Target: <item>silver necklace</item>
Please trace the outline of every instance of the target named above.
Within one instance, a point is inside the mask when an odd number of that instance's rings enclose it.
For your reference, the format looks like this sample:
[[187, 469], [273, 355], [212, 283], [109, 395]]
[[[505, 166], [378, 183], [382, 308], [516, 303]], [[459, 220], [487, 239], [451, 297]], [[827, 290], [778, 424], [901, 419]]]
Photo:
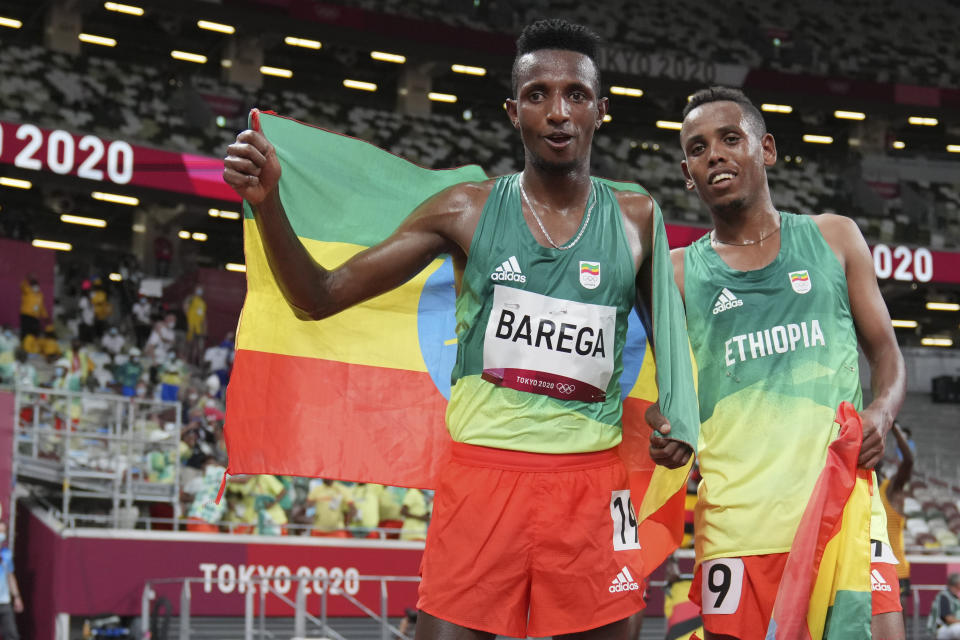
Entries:
[[717, 238], [715, 229], [711, 231], [711, 242], [731, 246], [736, 246], [740, 247], [760, 244], [761, 246], [763, 241], [771, 237], [780, 231], [782, 223], [775, 228], [775, 229], [764, 235], [757, 240], [748, 240], [738, 243], [725, 241]]
[[522, 177], [518, 181], [521, 194], [532, 214], [540, 229], [549, 243], [555, 248], [559, 250], [568, 250], [575, 246], [583, 235], [590, 221], [592, 211], [597, 202], [597, 198], [594, 187], [591, 182], [591, 193], [593, 196], [593, 200], [586, 212], [586, 217], [581, 227], [579, 232], [573, 239], [564, 246], [557, 244], [549, 234], [532, 204], [523, 186]]

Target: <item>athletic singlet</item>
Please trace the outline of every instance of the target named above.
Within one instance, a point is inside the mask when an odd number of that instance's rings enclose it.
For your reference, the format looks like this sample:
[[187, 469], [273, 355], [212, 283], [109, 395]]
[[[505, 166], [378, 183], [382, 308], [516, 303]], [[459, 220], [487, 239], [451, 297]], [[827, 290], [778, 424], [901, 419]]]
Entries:
[[[695, 526], [698, 563], [712, 558], [789, 552], [797, 526], [825, 460], [828, 446], [839, 432], [833, 418], [841, 401], [851, 401], [859, 412], [862, 404], [857, 344], [844, 270], [812, 218], [781, 212], [780, 251], [771, 264], [754, 271], [738, 271], [728, 266], [712, 248], [708, 233], [685, 251], [684, 282], [688, 331], [698, 369], [698, 391], [702, 425], [699, 438], [700, 484]], [[875, 491], [870, 537], [887, 542], [886, 521]]]
[[518, 186], [519, 174], [498, 178], [486, 203], [473, 238], [456, 305], [458, 350], [447, 413], [447, 426], [454, 441], [489, 447], [540, 453], [576, 453], [608, 449], [620, 443], [622, 406], [619, 382], [628, 315], [635, 301], [635, 278], [633, 260], [613, 190], [593, 178], [594, 206], [589, 219], [581, 221], [582, 236], [569, 251], [545, 247], [536, 242], [523, 217]]
[[889, 501], [887, 493], [892, 479], [888, 477], [880, 485], [879, 495], [885, 509], [887, 518], [887, 529], [892, 550], [898, 561], [897, 570], [897, 578], [910, 578], [910, 565], [906, 558], [905, 554], [903, 534], [906, 518], [898, 512], [894, 506]]

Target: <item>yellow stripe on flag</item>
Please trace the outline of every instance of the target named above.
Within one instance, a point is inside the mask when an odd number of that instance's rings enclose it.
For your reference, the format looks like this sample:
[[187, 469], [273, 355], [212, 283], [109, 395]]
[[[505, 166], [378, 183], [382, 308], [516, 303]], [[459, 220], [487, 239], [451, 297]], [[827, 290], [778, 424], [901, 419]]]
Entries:
[[[871, 595], [870, 570], [870, 530], [871, 491], [869, 478], [859, 477], [844, 508], [841, 529], [826, 545], [810, 598], [807, 622], [811, 638], [822, 638], [829, 609], [837, 605], [836, 598], [840, 592], [863, 592], [868, 603]], [[834, 615], [843, 616], [845, 612], [838, 612]]]
[[[414, 278], [396, 289], [321, 321], [305, 321], [297, 318], [272, 276], [254, 220], [246, 219], [244, 236], [247, 268], [248, 293], [243, 312], [243, 330], [239, 333], [237, 348], [286, 355], [319, 358], [347, 363], [423, 372], [427, 371], [419, 346], [417, 321], [420, 296], [427, 278], [443, 263], [437, 259]], [[367, 247], [346, 243], [318, 241], [300, 237], [313, 258], [328, 269], [337, 266]]]

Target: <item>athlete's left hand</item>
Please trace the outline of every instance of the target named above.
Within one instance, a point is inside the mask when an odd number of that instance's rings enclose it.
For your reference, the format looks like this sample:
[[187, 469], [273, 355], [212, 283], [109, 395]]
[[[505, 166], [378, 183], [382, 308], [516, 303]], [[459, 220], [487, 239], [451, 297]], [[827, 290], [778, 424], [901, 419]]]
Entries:
[[884, 452], [884, 438], [892, 423], [892, 418], [887, 411], [877, 408], [868, 407], [861, 412], [863, 428], [863, 438], [858, 463], [859, 468], [873, 469], [880, 461]]
[[651, 458], [655, 463], [671, 469], [678, 468], [686, 465], [692, 454], [692, 448], [687, 444], [681, 441], [668, 439], [671, 429], [670, 423], [660, 411], [658, 403], [653, 403], [646, 411], [645, 418], [653, 430], [650, 436], [650, 452]]

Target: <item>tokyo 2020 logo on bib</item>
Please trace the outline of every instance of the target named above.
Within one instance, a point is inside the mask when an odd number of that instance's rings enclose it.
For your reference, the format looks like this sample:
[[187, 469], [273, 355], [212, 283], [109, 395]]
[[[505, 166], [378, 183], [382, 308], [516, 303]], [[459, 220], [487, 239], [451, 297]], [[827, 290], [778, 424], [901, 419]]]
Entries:
[[[456, 361], [457, 351], [455, 307], [456, 297], [452, 259], [447, 257], [439, 268], [428, 277], [420, 296], [418, 307], [418, 336], [421, 354], [430, 376], [438, 391], [449, 401], [451, 382], [451, 373]], [[623, 352], [623, 372], [621, 378], [621, 396], [625, 398], [636, 382], [645, 356], [647, 335], [637, 313], [634, 309], [629, 315], [626, 343]]]

